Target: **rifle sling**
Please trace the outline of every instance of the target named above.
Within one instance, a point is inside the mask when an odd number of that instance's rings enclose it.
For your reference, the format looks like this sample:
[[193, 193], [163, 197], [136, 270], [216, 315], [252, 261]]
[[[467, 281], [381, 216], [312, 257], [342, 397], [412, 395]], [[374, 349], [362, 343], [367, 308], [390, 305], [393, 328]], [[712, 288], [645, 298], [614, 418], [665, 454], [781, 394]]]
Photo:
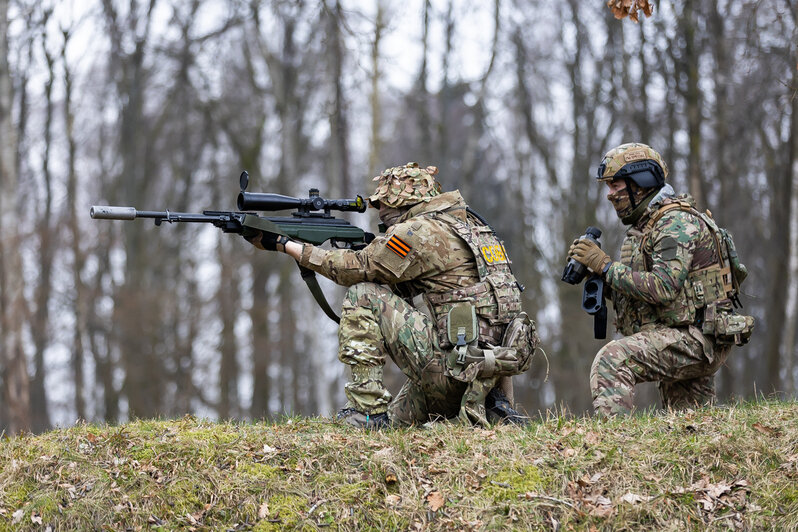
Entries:
[[331, 308], [322, 291], [318, 283], [315, 272], [296, 263], [300, 270], [301, 276], [307, 285], [311, 293], [318, 304], [328, 317], [337, 323], [340, 323], [340, 319]]

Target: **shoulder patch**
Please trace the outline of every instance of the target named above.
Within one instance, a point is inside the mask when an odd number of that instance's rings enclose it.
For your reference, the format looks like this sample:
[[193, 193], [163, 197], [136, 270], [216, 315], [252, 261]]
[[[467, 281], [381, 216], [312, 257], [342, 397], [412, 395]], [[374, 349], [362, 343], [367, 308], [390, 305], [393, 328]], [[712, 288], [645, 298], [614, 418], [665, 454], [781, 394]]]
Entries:
[[662, 239], [660, 252], [661, 256], [664, 260], [674, 260], [677, 256], [678, 244], [675, 238], [668, 236]]
[[411, 246], [395, 234], [387, 240], [386, 245], [389, 249], [401, 257], [405, 258], [411, 250], [413, 246]]

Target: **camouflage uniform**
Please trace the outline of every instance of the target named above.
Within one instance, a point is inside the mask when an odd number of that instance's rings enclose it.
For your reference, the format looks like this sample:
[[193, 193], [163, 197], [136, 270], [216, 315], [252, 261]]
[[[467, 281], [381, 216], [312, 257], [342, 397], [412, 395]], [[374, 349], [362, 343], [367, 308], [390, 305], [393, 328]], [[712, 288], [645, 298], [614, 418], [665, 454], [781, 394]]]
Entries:
[[[731, 346], [716, 342], [712, 336], [704, 334], [701, 327], [704, 318], [703, 289], [706, 284], [709, 299], [716, 301], [725, 298], [724, 286], [718, 286], [718, 245], [707, 223], [715, 223], [694, 211], [694, 201], [686, 195], [676, 197], [671, 187], [663, 184], [667, 169], [659, 154], [643, 144], [627, 144], [609, 152], [599, 170], [599, 180], [611, 180], [626, 163], [652, 159], [664, 169], [658, 191], [639, 204], [635, 216], [624, 210], [624, 222], [634, 220], [623, 242], [620, 261], [611, 262], [603, 273], [616, 313], [616, 329], [625, 337], [610, 342], [599, 351], [592, 364], [590, 379], [594, 408], [599, 415], [627, 414], [632, 410], [634, 385], [656, 380], [664, 407], [680, 408], [711, 403], [714, 399], [714, 374], [727, 357]], [[628, 194], [641, 194], [637, 187]], [[655, 179], [651, 174], [642, 179]]]
[[[621, 261], [612, 263], [605, 275], [616, 313], [616, 328], [625, 338], [610, 342], [599, 351], [592, 365], [590, 380], [594, 407], [598, 413], [605, 415], [631, 412], [634, 384], [657, 380], [663, 406], [677, 408], [710, 403], [714, 398], [714, 374], [727, 357], [730, 346], [717, 344], [699, 328], [695, 305], [689, 298], [687, 283], [688, 274], [716, 264], [718, 257], [713, 235], [700, 218], [682, 210], [670, 211], [645, 233], [646, 225], [652, 213], [674, 200], [666, 199], [661, 203], [652, 204], [637, 224], [628, 231], [622, 246]], [[693, 203], [689, 196], [681, 196], [680, 200]]]
[[[468, 377], [453, 378], [446, 357], [453, 347], [446, 333], [446, 315], [456, 302], [468, 301], [476, 306], [480, 346], [501, 345], [507, 324], [521, 311], [521, 298], [503, 247], [490, 228], [466, 212], [466, 204], [458, 191], [439, 194], [435, 189], [425, 189], [422, 200], [411, 207], [382, 235], [360, 250], [326, 249], [304, 244], [299, 264], [350, 288], [344, 300], [339, 331], [339, 359], [351, 367], [352, 377], [345, 389], [349, 407], [370, 415], [387, 412], [392, 423], [407, 424], [426, 421], [437, 416], [449, 418], [458, 415], [485, 423], [484, 394], [495, 385], [499, 377], [475, 375], [483, 365], [475, 363]], [[406, 174], [418, 170], [417, 164], [411, 163], [406, 166], [389, 169], [375, 179], [382, 180], [374, 196], [387, 205], [397, 204], [406, 185]], [[383, 384], [383, 366], [389, 356], [409, 379], [394, 400]], [[533, 348], [524, 337], [517, 345], [519, 353], [497, 353], [495, 368], [523, 359], [520, 370], [528, 369]], [[426, 169], [434, 175], [434, 166]]]

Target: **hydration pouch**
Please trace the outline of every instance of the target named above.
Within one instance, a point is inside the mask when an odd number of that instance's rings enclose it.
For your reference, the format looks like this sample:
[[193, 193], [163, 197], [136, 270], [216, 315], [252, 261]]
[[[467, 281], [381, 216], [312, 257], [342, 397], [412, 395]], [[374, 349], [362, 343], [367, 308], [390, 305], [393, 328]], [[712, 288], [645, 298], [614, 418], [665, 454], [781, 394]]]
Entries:
[[457, 303], [449, 311], [446, 319], [447, 335], [449, 340], [454, 347], [447, 357], [447, 365], [453, 374], [459, 374], [466, 362], [466, 357], [468, 345], [476, 341], [478, 337], [478, 322], [475, 307], [470, 303]]

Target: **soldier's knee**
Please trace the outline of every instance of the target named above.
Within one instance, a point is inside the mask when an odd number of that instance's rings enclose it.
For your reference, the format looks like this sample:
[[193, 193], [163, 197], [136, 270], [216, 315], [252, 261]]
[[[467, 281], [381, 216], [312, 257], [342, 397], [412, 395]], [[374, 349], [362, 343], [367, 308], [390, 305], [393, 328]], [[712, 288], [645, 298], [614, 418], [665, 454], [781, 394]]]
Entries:
[[375, 283], [367, 282], [361, 282], [350, 286], [347, 291], [346, 295], [346, 299], [355, 302], [365, 297], [372, 297], [380, 294], [381, 291], [385, 291], [385, 288]]
[[344, 299], [342, 311], [346, 312], [355, 308], [369, 307], [383, 299], [391, 292], [383, 286], [369, 282], [364, 282], [351, 285], [348, 289]]
[[614, 381], [617, 377], [618, 372], [630, 356], [618, 341], [611, 341], [602, 348], [596, 355], [591, 366], [590, 377], [591, 390], [595, 390], [601, 387], [608, 382]]

